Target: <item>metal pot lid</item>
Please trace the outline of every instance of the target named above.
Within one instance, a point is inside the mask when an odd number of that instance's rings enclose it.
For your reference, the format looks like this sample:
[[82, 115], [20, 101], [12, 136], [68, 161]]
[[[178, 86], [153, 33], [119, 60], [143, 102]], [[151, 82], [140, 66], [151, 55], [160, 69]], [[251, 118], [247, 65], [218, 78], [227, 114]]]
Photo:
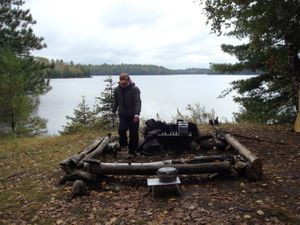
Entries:
[[158, 168], [157, 174], [172, 175], [177, 175], [178, 172], [176, 168], [172, 167], [163, 167], [159, 169]]

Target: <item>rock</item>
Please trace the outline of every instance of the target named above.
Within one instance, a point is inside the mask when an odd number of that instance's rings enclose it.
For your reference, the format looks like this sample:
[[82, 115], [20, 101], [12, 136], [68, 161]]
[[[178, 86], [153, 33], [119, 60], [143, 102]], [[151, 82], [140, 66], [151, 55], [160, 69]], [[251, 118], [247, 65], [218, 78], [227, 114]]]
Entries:
[[261, 216], [265, 215], [263, 214], [265, 213], [261, 210], [257, 210], [256, 213]]
[[251, 217], [251, 216], [247, 214], [243, 216], [245, 219], [250, 219]]
[[72, 193], [74, 196], [77, 195], [85, 195], [87, 192], [87, 187], [85, 183], [86, 182], [84, 182], [81, 180], [76, 180], [73, 185], [72, 188]]
[[247, 186], [243, 183], [240, 183], [240, 187], [245, 187]]
[[116, 192], [120, 192], [120, 188], [119, 187], [115, 187], [111, 189], [113, 190], [111, 191]]
[[243, 162], [239, 161], [238, 162], [234, 164], [234, 169], [238, 171], [240, 171], [246, 168], [247, 164]]

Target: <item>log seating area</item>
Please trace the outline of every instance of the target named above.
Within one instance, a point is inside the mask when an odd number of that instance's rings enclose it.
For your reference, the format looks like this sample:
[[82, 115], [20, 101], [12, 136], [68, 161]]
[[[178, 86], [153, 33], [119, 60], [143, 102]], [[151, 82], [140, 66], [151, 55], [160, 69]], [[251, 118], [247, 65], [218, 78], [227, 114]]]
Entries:
[[[79, 180], [88, 183], [101, 181], [102, 176], [135, 175], [140, 175], [145, 176], [145, 179], [157, 174], [158, 170], [163, 167], [172, 167], [177, 169], [178, 175], [205, 174], [229, 174], [233, 171], [237, 174], [244, 177], [249, 180], [254, 181], [261, 180], [263, 172], [262, 168], [263, 166], [262, 160], [258, 158], [248, 149], [243, 145], [233, 136], [229, 134], [224, 134], [223, 137], [227, 145], [227, 149], [222, 151], [217, 155], [201, 155], [194, 157], [191, 159], [183, 159], [179, 158], [150, 162], [151, 161], [141, 162], [133, 162], [129, 158], [127, 162], [105, 162], [99, 159], [102, 154], [116, 154], [118, 144], [114, 142], [111, 143], [111, 136], [101, 137], [96, 139], [81, 151], [74, 155], [64, 160], [60, 163], [60, 167], [65, 173], [60, 183], [63, 184], [69, 181], [75, 181]], [[222, 153], [226, 151], [226, 155]], [[193, 145], [191, 142], [191, 149]]]

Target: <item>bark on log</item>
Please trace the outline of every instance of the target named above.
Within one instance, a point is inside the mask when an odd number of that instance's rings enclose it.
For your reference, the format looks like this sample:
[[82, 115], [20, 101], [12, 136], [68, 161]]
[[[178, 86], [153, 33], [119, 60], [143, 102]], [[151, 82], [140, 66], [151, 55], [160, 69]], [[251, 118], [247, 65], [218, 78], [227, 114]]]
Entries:
[[252, 164], [249, 164], [246, 170], [246, 177], [250, 180], [260, 180], [262, 177], [262, 170], [263, 164], [261, 159], [260, 159], [249, 150], [243, 145], [239, 142], [232, 136], [230, 134], [226, 134], [225, 136], [225, 140], [236, 150], [240, 153], [239, 154], [246, 158]]
[[230, 134], [226, 134], [225, 136], [225, 140], [235, 149], [243, 156], [253, 164], [258, 166], [262, 167], [262, 161], [255, 155], [243, 145], [239, 142], [232, 136]]
[[91, 152], [102, 142], [104, 138], [97, 138], [93, 143], [87, 146], [87, 147], [77, 154], [74, 155], [66, 159], [60, 163], [60, 165], [68, 174], [70, 171], [70, 169], [75, 169], [76, 165], [88, 154]]
[[100, 137], [96, 139], [93, 143], [89, 145], [82, 151], [80, 151], [86, 153], [84, 154], [89, 154], [91, 152], [102, 142], [104, 138], [102, 137]]
[[225, 161], [225, 160], [233, 162], [234, 160], [234, 156], [218, 155], [213, 155], [209, 156], [199, 156], [194, 158], [194, 159], [184, 161], [187, 163], [203, 163], [208, 162], [221, 161]]
[[121, 166], [125, 166], [129, 165], [136, 166], [161, 166], [176, 164], [173, 162], [178, 162], [178, 160], [170, 160], [158, 161], [152, 162], [130, 163], [126, 163], [128, 162], [122, 163], [112, 163], [100, 162], [98, 159], [97, 163], [102, 165], [100, 166], [117, 166], [115, 167]]
[[106, 147], [108, 146], [110, 139], [110, 137], [108, 136], [106, 137], [105, 137], [95, 150], [94, 150], [88, 154], [84, 156], [83, 160], [90, 159], [94, 158], [94, 157], [103, 152]]
[[[155, 175], [157, 172], [157, 170], [166, 165], [156, 164], [149, 165], [141, 164], [140, 165], [134, 164], [124, 163], [120, 164], [116, 163], [103, 163], [97, 164], [92, 162], [89, 166], [89, 172], [94, 174], [117, 175]], [[203, 173], [220, 172], [224, 172], [230, 170], [231, 164], [228, 160], [223, 162], [204, 163], [198, 164], [172, 164], [171, 166], [177, 169], [179, 174], [192, 174]]]

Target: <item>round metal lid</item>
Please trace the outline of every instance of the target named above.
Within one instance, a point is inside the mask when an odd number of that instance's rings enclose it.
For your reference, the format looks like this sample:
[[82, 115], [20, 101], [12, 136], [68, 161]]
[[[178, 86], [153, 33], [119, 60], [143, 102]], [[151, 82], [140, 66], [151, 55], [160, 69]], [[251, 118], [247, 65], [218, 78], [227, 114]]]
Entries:
[[175, 175], [176, 173], [176, 176], [178, 172], [176, 168], [172, 167], [163, 167], [159, 169], [158, 169], [157, 173], [160, 174], [171, 175]]

